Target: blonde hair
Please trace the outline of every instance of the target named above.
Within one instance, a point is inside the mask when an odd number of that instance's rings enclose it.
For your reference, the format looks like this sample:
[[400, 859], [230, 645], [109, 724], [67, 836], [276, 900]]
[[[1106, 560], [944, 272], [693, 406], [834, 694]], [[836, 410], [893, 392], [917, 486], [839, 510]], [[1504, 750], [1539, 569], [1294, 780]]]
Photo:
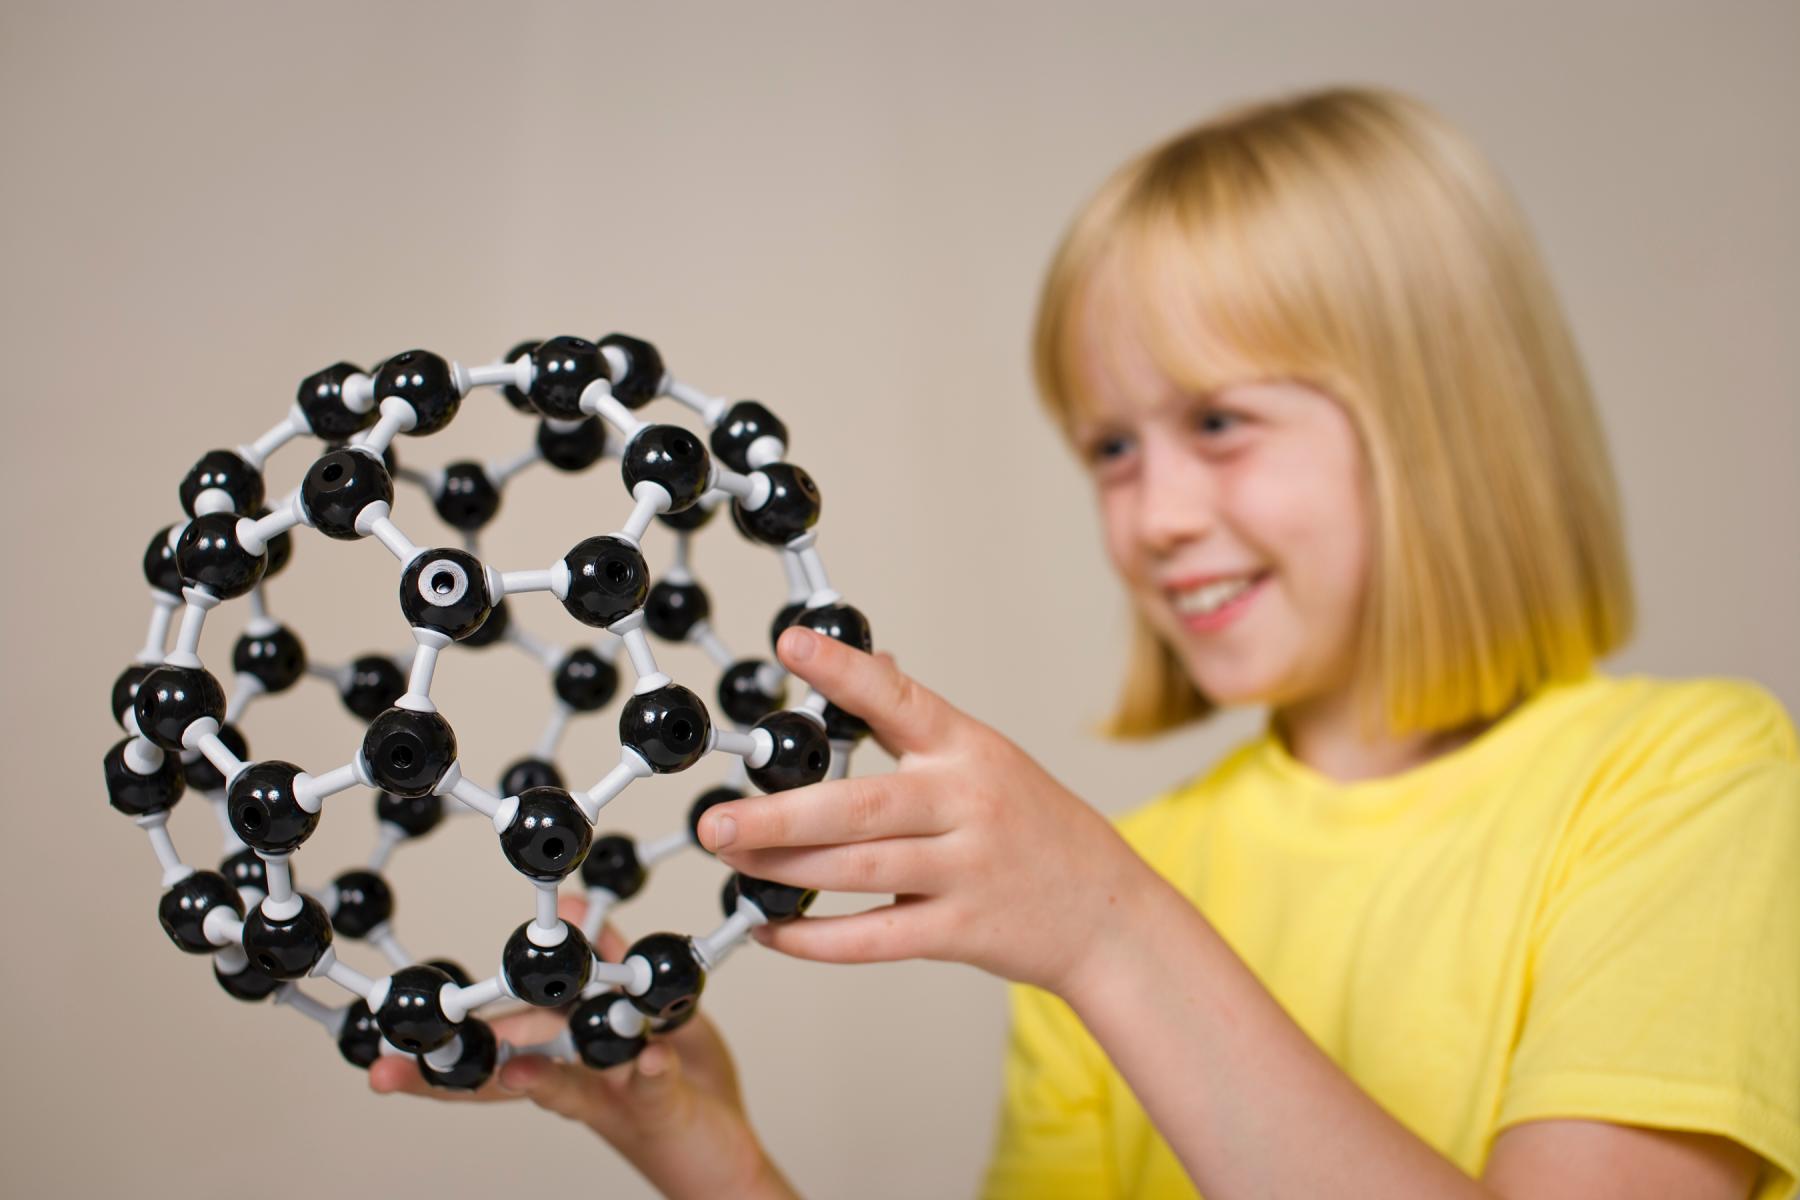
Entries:
[[[1121, 167], [1076, 216], [1048, 268], [1036, 317], [1032, 365], [1041, 397], [1068, 437], [1089, 406], [1076, 356], [1083, 295], [1105, 263], [1121, 271], [1120, 308], [1169, 380], [1197, 394], [1252, 377], [1303, 380], [1342, 402], [1361, 437], [1373, 505], [1370, 588], [1357, 635], [1364, 730], [1381, 714], [1392, 733], [1449, 729], [1501, 713], [1548, 681], [1577, 678], [1630, 637], [1636, 615], [1616, 488], [1585, 370], [1526, 223], [1497, 172], [1465, 135], [1420, 101], [1382, 88], [1337, 87], [1235, 108], [1147, 150]], [[1149, 737], [1213, 713], [1176, 656], [1138, 612], [1124, 688], [1103, 733], [1116, 739]]]

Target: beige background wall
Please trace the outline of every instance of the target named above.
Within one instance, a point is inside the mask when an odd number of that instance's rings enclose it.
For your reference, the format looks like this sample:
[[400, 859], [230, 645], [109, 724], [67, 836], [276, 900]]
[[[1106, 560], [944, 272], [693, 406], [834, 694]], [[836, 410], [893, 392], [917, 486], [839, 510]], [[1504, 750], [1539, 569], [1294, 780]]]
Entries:
[[[4, 362], [5, 742], [0, 1190], [17, 1195], [99, 1195], [139, 1183], [159, 1195], [501, 1193], [516, 1183], [640, 1196], [640, 1182], [597, 1139], [542, 1114], [374, 1098], [319, 1031], [293, 1014], [234, 1004], [155, 927], [156, 871], [142, 836], [106, 805], [100, 782], [110, 680], [138, 647], [148, 606], [137, 563], [150, 532], [177, 516], [175, 485], [200, 450], [253, 437], [280, 417], [299, 377], [341, 356], [365, 363], [413, 344], [484, 362], [521, 337], [628, 329], [660, 343], [676, 373], [712, 391], [761, 397], [786, 418], [827, 499], [821, 544], [834, 577], [907, 669], [1022, 743], [1076, 791], [1114, 812], [1199, 769], [1258, 723], [1254, 712], [1148, 748], [1107, 747], [1083, 732], [1111, 698], [1125, 627], [1081, 482], [1035, 409], [1024, 364], [1027, 316], [1053, 240], [1078, 202], [1123, 156], [1228, 102], [1295, 86], [1363, 80], [1413, 89], [1465, 125], [1501, 164], [1540, 235], [1595, 381], [1624, 485], [1644, 623], [1617, 670], [1751, 676], [1800, 709], [1800, 395], [1796, 9], [1784, 3], [1436, 5], [994, 5], [520, 6], [26, 5], [0, 7], [0, 362]], [[707, 995], [739, 1059], [758, 1129], [813, 1196], [956, 1195], [974, 1187], [991, 1132], [1005, 1014], [997, 981], [938, 963], [832, 969], [749, 949]], [[529, 900], [475, 822], [396, 858], [400, 932], [415, 949], [486, 964]], [[406, 644], [381, 551], [305, 535], [271, 598], [321, 660]], [[537, 735], [548, 690], [521, 658], [501, 652], [448, 657], [437, 693], [476, 768], [490, 774]], [[626, 512], [610, 472], [578, 481], [541, 472], [517, 481], [498, 525], [503, 567], [537, 566]], [[733, 646], [754, 649], [783, 589], [776, 565], [717, 528], [697, 559]], [[247, 718], [253, 748], [319, 767], [343, 761], [358, 733], [324, 688], [314, 685]], [[682, 860], [622, 920], [628, 933], [711, 927], [720, 867]], [[439, 439], [401, 442], [410, 463], [504, 454], [525, 443], [527, 424], [487, 395]], [[607, 818], [648, 837], [672, 830], [714, 764], [632, 790]], [[373, 826], [364, 800], [345, 796], [296, 865], [312, 881], [365, 852]], [[577, 727], [566, 743], [570, 775], [592, 779], [617, 755], [610, 717]], [[172, 825], [189, 859], [209, 861], [217, 837], [203, 804], [187, 803]], [[542, 596], [517, 611], [538, 635], [571, 644], [586, 634]], [[201, 654], [223, 661], [242, 606], [216, 614]], [[440, 527], [416, 497], [398, 515], [424, 541]], [[711, 679], [700, 656], [662, 650], [677, 677]], [[302, 454], [275, 458], [270, 489], [294, 482]]]

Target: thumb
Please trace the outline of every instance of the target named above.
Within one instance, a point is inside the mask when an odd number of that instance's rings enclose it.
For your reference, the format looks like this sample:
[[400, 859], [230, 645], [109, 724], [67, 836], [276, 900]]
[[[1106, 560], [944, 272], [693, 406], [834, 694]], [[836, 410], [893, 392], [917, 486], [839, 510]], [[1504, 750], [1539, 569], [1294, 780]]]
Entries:
[[679, 1099], [686, 1078], [679, 1053], [667, 1040], [659, 1038], [650, 1043], [636, 1058], [628, 1086], [627, 1102], [631, 1105], [635, 1117], [644, 1122], [657, 1123], [672, 1112]]

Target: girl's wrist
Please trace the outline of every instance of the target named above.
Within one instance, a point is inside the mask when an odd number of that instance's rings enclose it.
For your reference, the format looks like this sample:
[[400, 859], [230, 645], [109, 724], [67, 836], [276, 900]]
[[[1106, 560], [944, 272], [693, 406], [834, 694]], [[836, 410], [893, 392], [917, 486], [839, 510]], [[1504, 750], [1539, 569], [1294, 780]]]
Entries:
[[746, 1125], [747, 1149], [721, 1146], [708, 1148], [711, 1154], [727, 1156], [735, 1161], [721, 1172], [707, 1172], [703, 1178], [697, 1178], [693, 1170], [694, 1162], [690, 1145], [677, 1148], [671, 1163], [679, 1173], [672, 1177], [667, 1172], [653, 1169], [656, 1164], [639, 1163], [639, 1170], [670, 1200], [709, 1200], [724, 1195], [745, 1200], [798, 1200], [798, 1196], [763, 1148], [753, 1132]]
[[1085, 950], [1058, 985], [1050, 989], [1085, 1021], [1102, 1007], [1155, 987], [1154, 971], [1182, 927], [1182, 919], [1196, 916], [1190, 903], [1171, 884], [1133, 852], [1130, 865], [1098, 911], [1098, 925]]

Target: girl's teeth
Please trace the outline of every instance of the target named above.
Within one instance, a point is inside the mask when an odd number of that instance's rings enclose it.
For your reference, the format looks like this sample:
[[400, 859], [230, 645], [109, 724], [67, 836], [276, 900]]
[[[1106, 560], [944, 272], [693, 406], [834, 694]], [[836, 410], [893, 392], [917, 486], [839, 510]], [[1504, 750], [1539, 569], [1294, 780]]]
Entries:
[[1184, 615], [1198, 614], [1203, 615], [1215, 612], [1251, 586], [1252, 578], [1245, 577], [1240, 579], [1216, 582], [1179, 595], [1176, 600], [1176, 610]]

